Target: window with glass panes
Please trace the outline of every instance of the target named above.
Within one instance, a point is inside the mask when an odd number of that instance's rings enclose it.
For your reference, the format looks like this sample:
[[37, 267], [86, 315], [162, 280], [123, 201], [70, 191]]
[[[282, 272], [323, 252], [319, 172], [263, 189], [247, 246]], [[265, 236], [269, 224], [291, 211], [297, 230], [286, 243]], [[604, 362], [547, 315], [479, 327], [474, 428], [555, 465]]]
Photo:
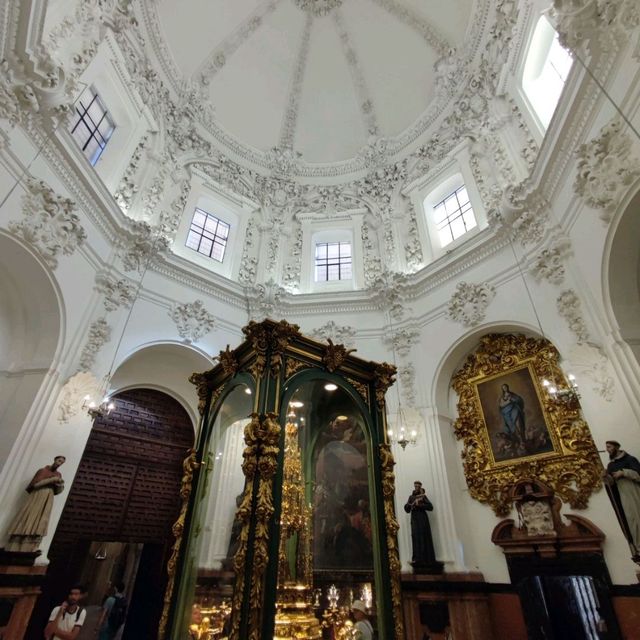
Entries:
[[230, 225], [202, 209], [196, 208], [189, 231], [186, 242], [186, 246], [198, 252], [219, 262], [223, 262], [227, 242], [230, 229]]
[[317, 243], [315, 249], [315, 282], [330, 281], [347, 280], [352, 278], [352, 251], [350, 242], [330, 242], [326, 243]]
[[114, 130], [115, 126], [99, 96], [92, 88], [88, 87], [75, 104], [75, 112], [71, 124], [70, 132], [92, 165], [96, 164]]
[[434, 222], [438, 233], [440, 244], [443, 247], [447, 245], [477, 226], [477, 223], [471, 205], [466, 187], [463, 185], [434, 206], [433, 213]]

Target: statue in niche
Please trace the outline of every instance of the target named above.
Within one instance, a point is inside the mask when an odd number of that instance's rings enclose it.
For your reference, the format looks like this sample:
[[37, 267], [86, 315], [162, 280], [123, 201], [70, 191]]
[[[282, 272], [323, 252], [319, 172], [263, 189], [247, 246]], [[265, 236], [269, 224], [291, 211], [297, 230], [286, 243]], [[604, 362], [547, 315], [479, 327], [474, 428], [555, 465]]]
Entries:
[[440, 573], [443, 565], [436, 560], [432, 536], [427, 511], [432, 511], [433, 507], [420, 481], [415, 481], [413, 491], [404, 507], [405, 512], [411, 514], [411, 531], [413, 555], [411, 563], [416, 573]]
[[47, 533], [53, 504], [54, 496], [60, 494], [64, 489], [64, 481], [58, 469], [66, 460], [65, 456], [60, 455], [55, 457], [53, 463], [38, 470], [25, 490], [29, 495], [22, 508], [15, 517], [8, 529], [9, 541], [5, 548], [5, 551], [33, 553], [37, 551], [43, 538]]

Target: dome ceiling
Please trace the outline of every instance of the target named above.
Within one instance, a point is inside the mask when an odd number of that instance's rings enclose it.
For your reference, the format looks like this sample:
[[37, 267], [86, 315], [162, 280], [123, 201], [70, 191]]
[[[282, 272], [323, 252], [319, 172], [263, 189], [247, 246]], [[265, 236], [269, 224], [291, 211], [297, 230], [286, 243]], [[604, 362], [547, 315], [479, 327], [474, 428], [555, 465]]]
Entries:
[[213, 110], [215, 126], [226, 134], [215, 137], [229, 139], [251, 152], [268, 155], [274, 149], [292, 149], [307, 164], [329, 164], [354, 158], [375, 139], [399, 140], [404, 133], [403, 145], [411, 142], [405, 133], [433, 107], [437, 95], [435, 63], [453, 49], [468, 48], [475, 3], [470, 0], [331, 0], [194, 0], [178, 4], [171, 0], [156, 0], [145, 5], [155, 27], [155, 51], [163, 58], [164, 68], [174, 71], [174, 86], [192, 84]]

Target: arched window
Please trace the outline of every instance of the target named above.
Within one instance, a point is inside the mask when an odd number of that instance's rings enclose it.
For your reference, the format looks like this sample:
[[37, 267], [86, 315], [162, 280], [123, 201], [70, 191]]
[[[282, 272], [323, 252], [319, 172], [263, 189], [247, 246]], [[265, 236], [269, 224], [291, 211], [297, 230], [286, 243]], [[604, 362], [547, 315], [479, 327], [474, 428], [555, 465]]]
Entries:
[[535, 115], [546, 130], [555, 111], [573, 63], [570, 53], [560, 44], [557, 33], [547, 18], [543, 15], [538, 21], [535, 27], [525, 62], [522, 80], [522, 86], [527, 99]]

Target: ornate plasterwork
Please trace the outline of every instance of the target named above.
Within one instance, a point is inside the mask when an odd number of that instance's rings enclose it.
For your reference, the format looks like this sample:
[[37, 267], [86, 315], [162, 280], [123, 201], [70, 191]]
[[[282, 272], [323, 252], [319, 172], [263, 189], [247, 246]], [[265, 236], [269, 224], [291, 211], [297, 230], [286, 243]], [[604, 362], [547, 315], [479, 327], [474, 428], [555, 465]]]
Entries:
[[565, 47], [571, 49], [581, 49], [585, 44], [592, 48], [594, 44], [605, 44], [613, 39], [622, 40], [625, 35], [640, 24], [640, 9], [636, 0], [554, 0], [551, 15], [554, 20], [561, 44]]
[[280, 303], [286, 292], [272, 277], [266, 282], [257, 284], [250, 287], [246, 288], [245, 293], [248, 303], [250, 319], [258, 321], [267, 318], [275, 318], [278, 314], [278, 308]]
[[409, 309], [405, 305], [405, 295], [409, 285], [409, 278], [406, 274], [383, 271], [381, 274], [373, 279], [369, 288], [371, 294], [375, 303], [382, 309], [388, 311], [391, 317], [395, 320], [402, 320]]
[[144, 152], [148, 143], [148, 134], [145, 134], [136, 147], [129, 163], [114, 195], [116, 201], [123, 212], [127, 213], [131, 206], [134, 197], [139, 189], [139, 185], [136, 180], [138, 172], [140, 168]]
[[601, 129], [597, 137], [580, 146], [578, 153], [577, 175], [574, 184], [574, 191], [590, 206], [600, 211], [600, 216], [605, 222], [609, 222], [625, 191], [640, 175], [640, 161], [633, 149], [633, 140], [629, 134], [627, 126], [619, 118], [615, 118]]
[[446, 55], [452, 50], [451, 46], [441, 34], [437, 31], [435, 27], [419, 14], [407, 6], [395, 0], [372, 0], [377, 4], [386, 10], [399, 20], [418, 32], [424, 39], [436, 52], [442, 56]]
[[96, 290], [103, 294], [103, 303], [105, 308], [108, 312], [113, 311], [121, 306], [130, 307], [135, 299], [137, 292], [137, 286], [123, 279], [117, 280], [107, 275], [101, 274], [96, 277]]
[[[291, 150], [293, 146], [299, 110], [299, 106], [309, 49], [311, 30], [313, 22], [312, 13], [307, 16], [301, 39], [291, 81], [287, 104], [283, 118], [282, 127], [279, 140], [279, 146], [283, 149]], [[287, 163], [287, 175], [291, 175], [293, 167], [291, 163]], [[313, 0], [309, 0], [310, 4], [316, 4]]]
[[[248, 40], [251, 36], [263, 23], [265, 18], [275, 10], [277, 6], [283, 0], [273, 0], [260, 4], [252, 14], [242, 23], [221, 43], [213, 49], [197, 73], [203, 86], [207, 87], [215, 74], [224, 67], [229, 58], [242, 44]], [[158, 27], [156, 22], [155, 40], [159, 41], [161, 37], [157, 32]], [[157, 16], [152, 8], [151, 13]], [[171, 55], [166, 52], [165, 57]]]
[[99, 318], [90, 325], [86, 342], [80, 357], [79, 366], [79, 371], [89, 371], [95, 363], [96, 357], [103, 345], [110, 341], [111, 337], [111, 328], [108, 324], [105, 318]]
[[296, 5], [302, 10], [307, 12], [316, 17], [320, 17], [325, 16], [342, 5], [343, 0], [294, 0]]
[[[281, 0], [262, 3], [222, 44], [215, 48], [191, 81], [180, 82], [180, 74], [165, 43], [159, 24], [156, 5], [151, 0], [143, 3], [144, 35], [133, 25], [128, 35], [131, 41], [136, 43], [136, 56], [125, 55], [132, 78], [144, 80], [147, 87], [143, 94], [152, 98], [156, 104], [167, 103], [165, 87], [150, 88], [150, 84], [161, 84], [160, 77], [152, 76], [150, 64], [140, 61], [141, 53], [146, 56], [147, 40], [158, 56], [167, 78], [171, 79], [173, 89], [178, 93], [177, 102], [189, 105], [191, 114], [195, 115], [215, 141], [239, 158], [257, 168], [270, 169], [268, 153], [245, 145], [226, 131], [217, 123], [210, 101], [208, 85], [211, 79], [226, 63], [231, 55], [263, 25], [268, 14], [274, 11]], [[464, 70], [474, 65], [489, 23], [490, 3], [486, 0], [481, 0], [460, 52], [453, 52], [445, 38], [421, 15], [393, 0], [375, 0], [380, 6], [394, 17], [418, 31], [428, 44], [441, 56], [457, 59], [456, 70]], [[450, 93], [437, 92], [434, 100], [418, 120], [390, 143], [388, 152], [395, 154], [405, 148], [426, 132], [448, 104]], [[300, 177], [335, 177], [352, 174], [363, 169], [363, 157], [327, 164], [300, 163], [296, 175]], [[450, 85], [455, 93], [463, 92], [468, 73], [455, 73], [455, 82]], [[292, 140], [291, 136], [284, 136], [277, 146], [282, 149], [293, 148], [286, 140]], [[492, 48], [486, 48], [482, 55], [489, 59], [497, 54]], [[490, 61], [498, 67], [505, 62], [501, 59]], [[510, 4], [511, 14], [517, 16], [517, 9]], [[369, 103], [365, 100], [361, 106], [366, 112]], [[512, 29], [514, 22], [511, 16], [507, 27]], [[293, 67], [299, 66], [299, 54]], [[509, 39], [502, 37], [503, 42], [508, 43]], [[316, 19], [311, 12], [308, 17]], [[287, 115], [285, 121], [292, 121]], [[504, 28], [498, 30], [503, 35]]]
[[424, 262], [422, 247], [419, 234], [416, 211], [413, 202], [408, 202], [409, 214], [409, 225], [407, 231], [407, 241], [404, 246], [407, 269], [411, 272], [417, 271], [423, 266]]
[[316, 340], [324, 342], [330, 340], [336, 344], [341, 344], [348, 348], [352, 348], [355, 343], [356, 328], [350, 326], [340, 325], [331, 320], [320, 327], [310, 331], [309, 335]]
[[495, 296], [495, 288], [488, 283], [475, 284], [471, 283], [459, 282], [454, 293], [449, 301], [447, 309], [447, 317], [467, 327], [475, 326], [484, 320], [487, 308]]
[[71, 418], [78, 414], [82, 405], [82, 400], [88, 395], [94, 397], [97, 395], [100, 389], [100, 382], [91, 372], [85, 371], [81, 371], [69, 378], [62, 389], [60, 400], [58, 407], [58, 421], [62, 423], [68, 423]]
[[568, 239], [560, 236], [555, 236], [549, 247], [542, 250], [535, 258], [531, 268], [531, 272], [538, 281], [545, 280], [554, 285], [559, 285], [563, 283], [565, 276], [565, 261], [572, 253], [571, 243]]
[[202, 300], [195, 300], [193, 303], [173, 304], [169, 312], [169, 315], [176, 325], [179, 336], [188, 344], [196, 342], [214, 329], [216, 321], [215, 317], [207, 311]]
[[[345, 57], [359, 101], [360, 111], [368, 134], [374, 136], [379, 134], [378, 126], [373, 99], [369, 90], [356, 50], [353, 45], [351, 37], [348, 31], [341, 11], [335, 10], [332, 15], [335, 26], [338, 33]], [[342, 0], [333, 0], [341, 4]]]
[[575, 374], [582, 384], [585, 378], [591, 382], [591, 390], [605, 401], [611, 402], [615, 395], [615, 384], [610, 363], [603, 350], [595, 344], [583, 342], [573, 346], [570, 350], [568, 360], [571, 366], [571, 372]]
[[398, 368], [399, 390], [406, 405], [414, 408], [416, 401], [415, 368], [411, 355], [412, 349], [419, 341], [420, 334], [417, 330], [406, 328], [396, 330], [385, 336], [384, 341], [387, 345], [391, 346], [394, 361], [398, 358]]
[[577, 339], [578, 343], [583, 343], [589, 340], [589, 332], [585, 321], [583, 317], [582, 307], [580, 299], [574, 290], [569, 289], [562, 292], [557, 298], [556, 305], [559, 313], [566, 321], [570, 329]]
[[162, 229], [153, 228], [147, 223], [142, 221], [130, 222], [131, 230], [120, 239], [119, 254], [122, 260], [124, 271], [136, 271], [142, 274], [149, 265], [153, 257], [159, 252], [167, 248], [169, 244], [169, 239], [163, 234]]
[[29, 178], [26, 183], [26, 193], [23, 198], [22, 205], [23, 220], [10, 222], [8, 226], [9, 230], [34, 247], [50, 267], [56, 269], [60, 255], [72, 255], [86, 238], [86, 234], [80, 222], [80, 218], [74, 213], [76, 205], [71, 199], [56, 194], [45, 182]]

